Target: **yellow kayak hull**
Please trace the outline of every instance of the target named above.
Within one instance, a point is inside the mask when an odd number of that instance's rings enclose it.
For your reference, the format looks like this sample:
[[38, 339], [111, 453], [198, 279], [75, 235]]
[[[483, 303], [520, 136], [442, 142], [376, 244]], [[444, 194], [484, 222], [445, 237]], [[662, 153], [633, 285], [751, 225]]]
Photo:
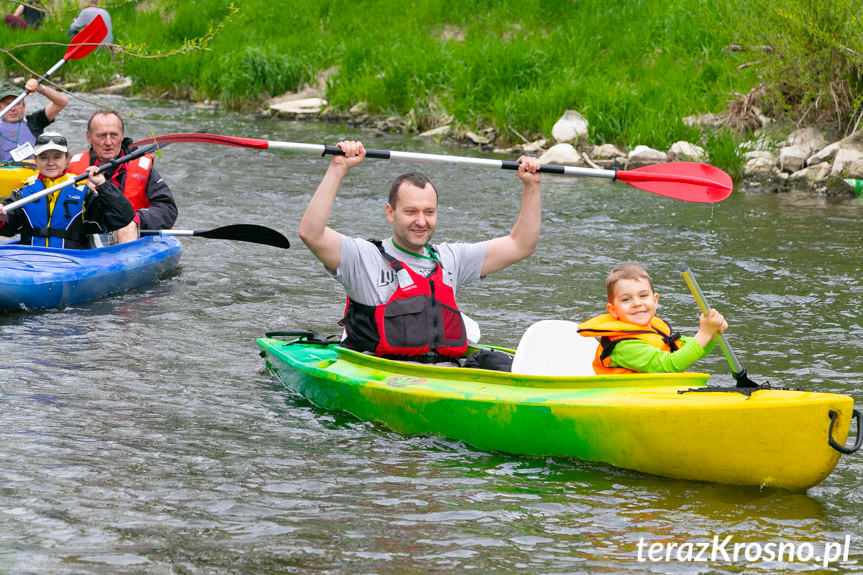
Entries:
[[833, 471], [841, 455], [830, 441], [843, 448], [852, 421], [853, 399], [845, 395], [788, 390], [759, 389], [747, 395], [732, 388], [706, 388], [708, 374], [641, 374], [571, 377], [533, 376], [454, 367], [442, 367], [393, 361], [358, 353], [338, 346], [269, 337], [257, 340], [269, 367], [290, 390], [297, 392], [322, 407], [347, 411], [364, 420], [379, 421], [402, 434], [433, 433], [464, 441], [481, 449], [528, 455], [569, 456], [668, 477], [736, 485], [775, 486], [802, 491], [819, 483]]

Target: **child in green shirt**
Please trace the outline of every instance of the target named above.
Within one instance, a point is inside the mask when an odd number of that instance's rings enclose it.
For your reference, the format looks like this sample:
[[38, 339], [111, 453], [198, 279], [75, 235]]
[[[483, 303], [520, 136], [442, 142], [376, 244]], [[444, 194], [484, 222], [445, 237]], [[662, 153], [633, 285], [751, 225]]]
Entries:
[[634, 264], [623, 264], [616, 267], [610, 272], [606, 282], [607, 296], [607, 313], [588, 320], [579, 326], [579, 333], [586, 337], [600, 337], [600, 343], [593, 366], [597, 374], [620, 373], [659, 373], [682, 372], [696, 361], [710, 352], [715, 344], [714, 336], [727, 328], [727, 322], [717, 310], [711, 309], [707, 315], [701, 314], [699, 321], [699, 329], [694, 337], [686, 337], [672, 332], [669, 325], [655, 315], [658, 307], [658, 295], [654, 290], [650, 277], [642, 267]]

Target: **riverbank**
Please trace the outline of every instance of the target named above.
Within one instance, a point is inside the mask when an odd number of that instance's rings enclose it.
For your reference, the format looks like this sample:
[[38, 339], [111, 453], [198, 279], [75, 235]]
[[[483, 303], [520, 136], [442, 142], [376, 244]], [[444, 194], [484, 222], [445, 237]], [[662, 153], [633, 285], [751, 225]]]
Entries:
[[[307, 87], [300, 93], [287, 93], [269, 101], [259, 114], [264, 117], [282, 117], [342, 122], [378, 132], [414, 134], [418, 138], [432, 139], [448, 146], [477, 148], [487, 152], [515, 156], [526, 154], [537, 156], [545, 163], [601, 169], [627, 170], [654, 164], [677, 161], [710, 162], [708, 151], [697, 144], [685, 141], [674, 142], [665, 152], [641, 144], [625, 151], [612, 144], [590, 145], [589, 122], [577, 111], [567, 110], [552, 128], [550, 136], [530, 141], [510, 127], [523, 142], [514, 145], [500, 146], [497, 128], [491, 127], [472, 132], [447, 123], [419, 134], [410, 118], [395, 116], [378, 116], [367, 113], [365, 105], [357, 105], [346, 113], [329, 108], [322, 82], [318, 89]], [[837, 197], [859, 197], [863, 188], [863, 138], [855, 135], [829, 143], [821, 130], [814, 126], [795, 130], [782, 139], [776, 130], [769, 130], [774, 122], [756, 109], [753, 113], [763, 130], [756, 130], [752, 139], [741, 143], [738, 147], [743, 166], [734, 178], [739, 187], [747, 191], [764, 193], [807, 192], [815, 195]], [[727, 119], [727, 115], [711, 115], [685, 117], [684, 122], [717, 131]]]
[[[775, 95], [769, 92], [757, 103], [751, 97], [774, 64], [762, 47], [754, 47], [752, 24], [740, 18], [755, 9], [797, 17], [804, 8], [766, 3], [762, 0], [703, 2], [696, 0], [643, 0], [614, 7], [599, 0], [497, 3], [414, 0], [406, 10], [401, 4], [379, 0], [358, 0], [348, 9], [339, 3], [301, 0], [289, 4], [249, 0], [237, 8], [227, 0], [200, 1], [152, 0], [111, 6], [117, 52], [100, 51], [64, 67], [56, 80], [88, 91], [111, 84], [114, 78], [129, 78], [128, 94], [216, 103], [228, 111], [259, 113], [273, 97], [299, 93], [326, 77], [320, 94], [328, 103], [318, 118], [334, 117], [387, 130], [416, 134], [432, 132], [436, 138], [489, 149], [514, 150], [552, 139], [553, 126], [568, 109], [579, 112], [590, 126], [575, 147], [591, 161], [604, 160], [591, 151], [611, 145], [627, 155], [641, 146], [668, 154], [677, 141], [702, 149], [708, 161], [740, 180], [746, 177], [747, 149], [740, 144], [768, 136], [775, 151], [797, 123], [791, 104], [763, 111], [775, 119], [765, 132], [751, 122], [753, 105], [765, 107]], [[58, 48], [33, 42], [68, 42], [62, 31], [77, 9], [71, 1], [49, 1], [46, 23], [40, 31], [0, 31], [2, 45], [21, 47], [0, 57], [6, 75], [28, 68], [34, 75], [56, 62]], [[816, 124], [831, 142], [839, 139], [844, 128], [821, 118]], [[765, 16], [764, 21], [780, 31], [802, 47], [807, 39]], [[840, 9], [851, 0], [840, 0], [818, 14], [843, 19]], [[686, 118], [725, 118], [709, 126]]]

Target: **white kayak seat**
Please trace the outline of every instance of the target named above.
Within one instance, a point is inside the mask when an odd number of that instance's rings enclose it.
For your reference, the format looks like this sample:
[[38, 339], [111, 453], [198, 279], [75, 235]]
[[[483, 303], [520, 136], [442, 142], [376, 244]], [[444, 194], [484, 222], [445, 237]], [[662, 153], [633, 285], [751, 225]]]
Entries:
[[578, 324], [572, 321], [560, 320], [541, 320], [528, 327], [518, 344], [512, 365], [512, 373], [531, 375], [556, 376], [591, 376], [596, 375], [592, 365], [598, 345], [596, 338], [581, 336], [578, 332]]
[[481, 337], [481, 330], [478, 323], [463, 312], [460, 312], [464, 323], [467, 341], [472, 345], [478, 343]]

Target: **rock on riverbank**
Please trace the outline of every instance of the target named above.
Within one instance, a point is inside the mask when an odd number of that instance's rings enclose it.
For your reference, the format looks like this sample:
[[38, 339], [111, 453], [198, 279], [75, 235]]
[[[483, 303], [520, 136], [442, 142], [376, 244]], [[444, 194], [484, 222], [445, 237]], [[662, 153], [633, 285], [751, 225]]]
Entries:
[[[863, 179], [863, 133], [858, 132], [839, 141], [828, 142], [817, 128], [809, 127], [793, 131], [785, 140], [777, 142], [762, 136], [741, 146], [744, 159], [743, 180], [738, 184], [745, 190], [771, 193], [791, 191], [804, 191], [821, 195], [839, 195], [854, 196], [858, 194], [844, 179]], [[696, 144], [684, 141], [675, 142], [668, 150], [658, 150], [639, 144], [627, 152], [609, 144], [595, 146], [586, 144], [589, 132], [588, 121], [575, 110], [567, 110], [552, 128], [552, 138], [529, 141], [513, 130], [525, 142], [509, 148], [497, 148], [497, 129], [489, 128], [479, 131], [458, 131], [450, 122], [418, 134], [418, 138], [429, 138], [455, 145], [478, 147], [491, 152], [514, 155], [525, 154], [536, 155], [545, 163], [623, 170], [672, 161], [708, 162], [706, 151]], [[267, 114], [337, 120], [382, 131], [415, 132], [411, 114], [408, 118], [375, 116], [365, 113], [365, 106], [358, 104], [347, 114], [332, 112], [318, 90], [308, 89], [301, 93], [286, 95], [271, 101]], [[684, 121], [703, 124], [712, 122], [706, 115]]]

